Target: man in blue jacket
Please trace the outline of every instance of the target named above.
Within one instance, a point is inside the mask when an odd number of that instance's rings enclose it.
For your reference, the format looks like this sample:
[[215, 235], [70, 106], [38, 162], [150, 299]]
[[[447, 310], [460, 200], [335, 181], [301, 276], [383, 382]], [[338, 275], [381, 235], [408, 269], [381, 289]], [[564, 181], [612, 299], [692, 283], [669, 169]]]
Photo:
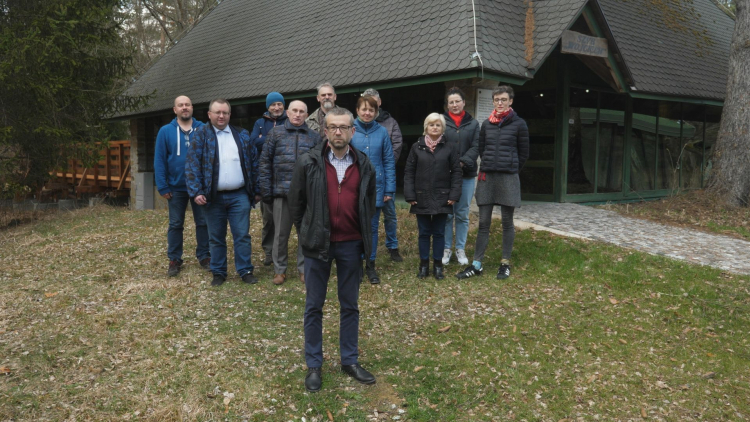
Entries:
[[[255, 122], [253, 129], [250, 135], [252, 144], [256, 147], [258, 157], [260, 157], [268, 134], [274, 127], [283, 125], [287, 118], [287, 114], [284, 109], [285, 105], [285, 101], [282, 95], [277, 92], [270, 92], [266, 98], [266, 106], [268, 110], [262, 117]], [[273, 248], [275, 230], [273, 216], [273, 205], [263, 202], [261, 206], [263, 221], [261, 245], [265, 254], [264, 265], [267, 266], [273, 264], [272, 252]]]
[[260, 192], [258, 184], [258, 161], [256, 151], [250, 141], [250, 133], [246, 130], [229, 125], [231, 111], [229, 102], [224, 99], [216, 99], [210, 102], [208, 114], [210, 122], [194, 132], [188, 154], [185, 171], [186, 183], [190, 197], [194, 199], [196, 204], [205, 207], [205, 217], [208, 227], [211, 255], [210, 268], [213, 275], [212, 286], [219, 286], [227, 280], [227, 246], [226, 242], [227, 224], [229, 224], [234, 242], [235, 269], [244, 283], [254, 284], [258, 281], [253, 274], [254, 267], [251, 261], [251, 239], [249, 233], [249, 211], [260, 198]]
[[[190, 99], [186, 96], [180, 96], [175, 99], [173, 109], [176, 116], [170, 123], [162, 127], [159, 131], [156, 140], [154, 163], [156, 185], [160, 195], [168, 201], [169, 221], [167, 238], [168, 244], [167, 254], [170, 261], [168, 271], [168, 276], [177, 276], [181, 270], [183, 250], [183, 236], [185, 216], [189, 199], [184, 175], [186, 158], [190, 143], [190, 134], [203, 124], [193, 118], [193, 106]], [[203, 213], [203, 208], [191, 201], [191, 206], [196, 229], [196, 256], [202, 268], [208, 269], [210, 260], [208, 233]]]

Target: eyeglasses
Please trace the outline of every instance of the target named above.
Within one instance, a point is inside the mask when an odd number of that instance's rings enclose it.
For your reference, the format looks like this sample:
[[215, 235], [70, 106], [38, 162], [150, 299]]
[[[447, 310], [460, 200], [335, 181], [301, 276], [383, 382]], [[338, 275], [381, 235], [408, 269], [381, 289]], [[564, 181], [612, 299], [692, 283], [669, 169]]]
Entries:
[[339, 130], [343, 131], [342, 132], [350, 130], [353, 127], [351, 126], [328, 126], [325, 128], [333, 133], [335, 133]]
[[216, 112], [210, 111], [212, 114], [220, 116], [228, 116], [232, 113], [223, 111]]
[[506, 103], [510, 102], [510, 98], [494, 98], [493, 101], [495, 103]]

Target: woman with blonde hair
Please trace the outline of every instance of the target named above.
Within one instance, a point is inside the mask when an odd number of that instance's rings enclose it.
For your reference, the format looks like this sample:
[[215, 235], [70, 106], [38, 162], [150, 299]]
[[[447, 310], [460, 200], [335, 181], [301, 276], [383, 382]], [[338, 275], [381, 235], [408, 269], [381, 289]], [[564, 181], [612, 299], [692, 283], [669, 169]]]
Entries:
[[461, 196], [462, 173], [456, 143], [447, 143], [444, 136], [446, 125], [444, 117], [437, 113], [432, 113], [424, 120], [424, 133], [412, 147], [406, 162], [404, 192], [406, 202], [411, 204], [410, 213], [416, 214], [419, 232], [419, 245], [420, 261], [418, 278], [423, 279], [429, 275], [430, 244], [432, 242], [433, 272], [434, 277], [439, 280], [444, 278], [442, 258], [445, 244], [444, 232], [447, 215], [453, 211], [453, 204], [457, 202]]

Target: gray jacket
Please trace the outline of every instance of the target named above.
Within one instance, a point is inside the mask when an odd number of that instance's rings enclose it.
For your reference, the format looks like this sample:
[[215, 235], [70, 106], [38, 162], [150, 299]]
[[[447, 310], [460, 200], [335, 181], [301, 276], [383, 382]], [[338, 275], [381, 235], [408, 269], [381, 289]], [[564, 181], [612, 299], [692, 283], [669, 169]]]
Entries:
[[382, 126], [385, 127], [391, 140], [394, 157], [394, 162], [398, 162], [403, 146], [403, 137], [399, 126], [396, 120], [386, 111], [381, 109], [375, 120]]

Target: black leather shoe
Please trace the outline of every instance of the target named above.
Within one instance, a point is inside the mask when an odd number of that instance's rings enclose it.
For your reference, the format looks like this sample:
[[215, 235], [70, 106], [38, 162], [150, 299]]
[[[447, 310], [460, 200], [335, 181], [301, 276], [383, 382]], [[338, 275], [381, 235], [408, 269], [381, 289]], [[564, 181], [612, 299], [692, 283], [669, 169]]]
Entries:
[[273, 259], [271, 255], [266, 255], [263, 264], [265, 266], [269, 266], [273, 264]]
[[435, 265], [433, 269], [433, 273], [434, 277], [438, 280], [441, 280], [445, 278], [444, 273], [444, 269], [442, 265], [440, 266]]
[[394, 249], [389, 249], [389, 251], [390, 257], [393, 262], [403, 262], [403, 257], [400, 255], [398, 247]]
[[247, 273], [241, 277], [242, 281], [247, 284], [254, 284], [258, 283], [258, 279], [251, 273]]
[[368, 261], [366, 267], [366, 274], [371, 284], [378, 284], [380, 283], [380, 279], [378, 274], [376, 270], [375, 269], [375, 262], [373, 261]]
[[223, 276], [219, 274], [214, 274], [213, 277], [211, 284], [213, 286], [219, 286], [223, 284], [226, 280], [226, 277]]
[[357, 363], [353, 365], [342, 365], [341, 367], [343, 372], [363, 384], [374, 384], [376, 381], [375, 377], [369, 372], [363, 368]]
[[315, 368], [308, 368], [308, 372], [305, 379], [305, 387], [308, 391], [312, 392], [316, 392], [320, 390], [322, 382], [321, 371], [321, 367]]
[[429, 262], [428, 260], [424, 260], [420, 262], [419, 270], [417, 276], [419, 279], [423, 279], [429, 276]]

